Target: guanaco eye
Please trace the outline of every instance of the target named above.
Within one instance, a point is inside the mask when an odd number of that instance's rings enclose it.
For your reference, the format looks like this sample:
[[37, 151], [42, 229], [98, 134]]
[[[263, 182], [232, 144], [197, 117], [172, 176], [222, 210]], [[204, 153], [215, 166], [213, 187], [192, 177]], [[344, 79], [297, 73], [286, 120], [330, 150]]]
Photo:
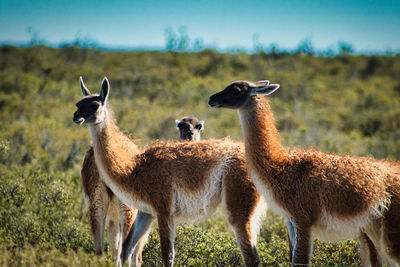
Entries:
[[90, 108], [94, 111], [98, 109], [99, 105], [100, 104], [94, 103], [93, 102], [90, 106]]
[[240, 93], [240, 89], [237, 87], [233, 87], [231, 91], [230, 91], [232, 95], [238, 95]]

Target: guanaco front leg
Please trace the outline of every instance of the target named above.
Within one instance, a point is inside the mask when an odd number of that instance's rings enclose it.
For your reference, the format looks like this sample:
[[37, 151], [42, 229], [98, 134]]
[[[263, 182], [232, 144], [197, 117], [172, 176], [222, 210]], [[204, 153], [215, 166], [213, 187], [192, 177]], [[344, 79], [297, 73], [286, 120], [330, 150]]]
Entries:
[[241, 251], [243, 256], [244, 256], [244, 262], [246, 267], [255, 267], [259, 266], [260, 262], [260, 259], [256, 248], [252, 242], [251, 232], [249, 230], [248, 224], [242, 224], [244, 225], [233, 226], [234, 232]]
[[172, 267], [174, 264], [174, 258], [175, 254], [174, 250], [175, 228], [175, 226], [172, 218], [167, 216], [159, 216], [157, 217], [158, 221], [159, 233], [160, 238], [161, 250], [164, 266], [170, 266]]
[[293, 249], [292, 266], [307, 266], [310, 262], [311, 255], [312, 241], [312, 237], [311, 232], [309, 227], [298, 227], [300, 226], [294, 224], [295, 228], [295, 242], [292, 243]]

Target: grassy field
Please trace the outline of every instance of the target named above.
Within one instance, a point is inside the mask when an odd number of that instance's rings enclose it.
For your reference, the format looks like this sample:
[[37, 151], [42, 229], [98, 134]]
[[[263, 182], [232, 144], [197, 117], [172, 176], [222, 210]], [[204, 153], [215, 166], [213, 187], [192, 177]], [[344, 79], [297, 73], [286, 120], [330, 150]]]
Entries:
[[[87, 209], [83, 199], [79, 168], [91, 139], [87, 127], [80, 127], [71, 122], [76, 102], [80, 99], [79, 76], [84, 76], [86, 85], [93, 91], [99, 90], [103, 76], [109, 77], [112, 89], [109, 101], [113, 108], [118, 125], [141, 145], [146, 145], [158, 139], [165, 140], [177, 139], [178, 134], [173, 123], [184, 115], [194, 115], [206, 122], [203, 138], [220, 138], [228, 136], [235, 140], [242, 140], [236, 111], [211, 109], [207, 105], [208, 97], [235, 80], [244, 79], [254, 81], [265, 79], [281, 84], [281, 89], [270, 98], [284, 145], [288, 147], [312, 148], [334, 153], [369, 156], [400, 160], [400, 56], [365, 56], [345, 55], [333, 57], [321, 57], [288, 53], [222, 54], [210, 49], [197, 53], [155, 52], [120, 52], [68, 47], [58, 49], [37, 46], [22, 48], [3, 46], [0, 50], [0, 266], [114, 266], [109, 252], [100, 258], [94, 255], [94, 248], [89, 228]], [[243, 263], [233, 235], [220, 211], [213, 218], [201, 224], [178, 226], [176, 245], [176, 266], [239, 266]], [[262, 225], [258, 247], [263, 266], [287, 266], [289, 257], [285, 226], [281, 218], [269, 212]], [[358, 243], [352, 239], [335, 245], [314, 240], [312, 264], [321, 265], [359, 266]], [[161, 259], [157, 231], [153, 230], [143, 256], [144, 266], [161, 266]]]

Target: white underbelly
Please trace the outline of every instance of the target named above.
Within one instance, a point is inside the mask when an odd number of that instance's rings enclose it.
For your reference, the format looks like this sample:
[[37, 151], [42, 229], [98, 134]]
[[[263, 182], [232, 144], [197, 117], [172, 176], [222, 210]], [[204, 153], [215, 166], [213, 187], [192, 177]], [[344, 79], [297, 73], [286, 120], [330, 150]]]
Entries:
[[211, 216], [214, 213], [221, 201], [221, 194], [215, 194], [210, 198], [206, 195], [197, 195], [181, 193], [176, 193], [175, 198], [175, 204], [173, 212], [173, 217], [176, 219], [177, 223], [191, 223], [205, 220]]
[[311, 229], [313, 235], [323, 241], [336, 242], [357, 237], [362, 229], [368, 224], [370, 220], [368, 216], [363, 216], [357, 217], [350, 219], [339, 219], [335, 217], [325, 213], [324, 212], [320, 219], [319, 223], [315, 224]]
[[338, 215], [333, 215], [328, 213], [323, 210], [320, 218], [317, 224], [314, 225], [311, 229], [314, 235], [322, 240], [335, 242], [356, 237], [358, 236], [361, 229], [366, 229], [373, 220], [382, 216], [382, 212], [387, 209], [388, 202], [389, 200], [385, 197], [377, 202], [364, 212], [345, 219], [338, 218]]
[[178, 222], [187, 223], [205, 220], [213, 214], [221, 202], [222, 198], [222, 182], [227, 165], [227, 160], [222, 160], [210, 173], [208, 178], [203, 186], [196, 191], [188, 191], [174, 185], [174, 201], [172, 211], [173, 216]]

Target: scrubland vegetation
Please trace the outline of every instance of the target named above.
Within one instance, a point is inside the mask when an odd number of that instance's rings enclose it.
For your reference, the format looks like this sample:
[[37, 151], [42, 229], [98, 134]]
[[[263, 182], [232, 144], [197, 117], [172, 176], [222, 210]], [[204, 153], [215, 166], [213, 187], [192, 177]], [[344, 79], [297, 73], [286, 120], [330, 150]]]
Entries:
[[[79, 76], [84, 76], [86, 85], [97, 93], [104, 75], [110, 79], [112, 89], [110, 99], [118, 125], [141, 145], [145, 145], [157, 139], [168, 140], [177, 138], [174, 122], [184, 115], [194, 115], [206, 121], [203, 138], [220, 138], [228, 136], [241, 142], [240, 125], [235, 111], [212, 109], [207, 106], [208, 97], [235, 80], [244, 79], [254, 81], [265, 79], [281, 84], [281, 89], [270, 98], [283, 142], [288, 147], [314, 148], [327, 152], [368, 156], [400, 160], [400, 56], [367, 56], [347, 54], [329, 57], [271, 52], [224, 54], [209, 50], [194, 53], [178, 52], [124, 52], [66, 47], [57, 49], [39, 46], [21, 48], [4, 46], [0, 48], [0, 266], [114, 266], [109, 252], [101, 258], [95, 256], [80, 179], [80, 169], [90, 138], [88, 128], [71, 123], [76, 101], [80, 99]], [[243, 263], [233, 235], [222, 215], [218, 212], [213, 218], [201, 224], [178, 227], [176, 246], [176, 266], [239, 266]], [[263, 266], [287, 266], [289, 258], [285, 227], [282, 218], [269, 212], [262, 224], [258, 247]], [[312, 264], [325, 265], [358, 266], [360, 263], [356, 241], [352, 240], [336, 244], [325, 243], [315, 240]], [[153, 230], [143, 256], [144, 266], [161, 266], [161, 259], [157, 231]]]

